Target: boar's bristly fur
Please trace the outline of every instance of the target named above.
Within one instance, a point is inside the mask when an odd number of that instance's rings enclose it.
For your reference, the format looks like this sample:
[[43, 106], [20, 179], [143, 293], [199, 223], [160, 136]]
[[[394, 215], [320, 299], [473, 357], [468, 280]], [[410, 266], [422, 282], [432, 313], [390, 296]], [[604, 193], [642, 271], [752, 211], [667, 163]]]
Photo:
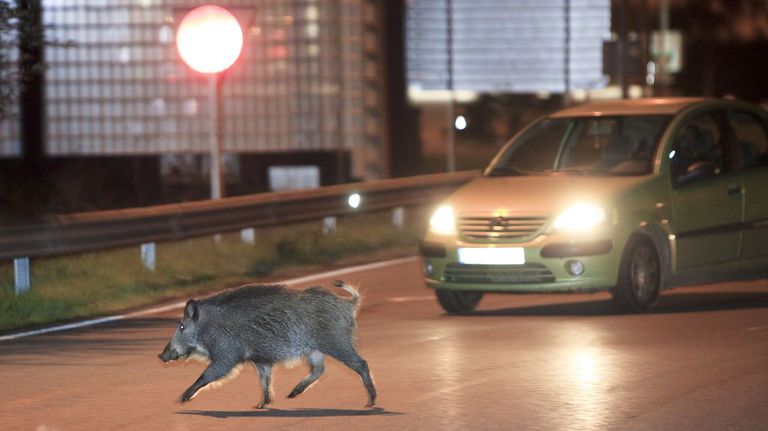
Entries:
[[360, 298], [356, 288], [338, 280], [333, 284], [353, 295], [350, 299], [343, 298], [322, 287], [314, 287], [303, 290], [293, 290], [277, 285], [268, 286], [254, 285], [234, 289], [197, 301], [193, 299], [186, 304], [183, 316], [173, 336], [159, 357], [164, 362], [196, 355], [211, 361], [204, 372], [182, 395], [181, 402], [189, 401], [205, 386], [226, 376], [239, 364], [252, 363], [257, 369], [263, 396], [257, 408], [263, 408], [272, 401], [271, 386], [271, 370], [274, 365], [282, 362], [305, 359], [310, 367], [310, 374], [297, 384], [288, 397], [294, 397], [302, 393], [323, 374], [325, 356], [332, 356], [359, 374], [368, 393], [368, 406], [375, 405], [376, 391], [366, 362], [355, 349], [356, 325], [355, 317]]

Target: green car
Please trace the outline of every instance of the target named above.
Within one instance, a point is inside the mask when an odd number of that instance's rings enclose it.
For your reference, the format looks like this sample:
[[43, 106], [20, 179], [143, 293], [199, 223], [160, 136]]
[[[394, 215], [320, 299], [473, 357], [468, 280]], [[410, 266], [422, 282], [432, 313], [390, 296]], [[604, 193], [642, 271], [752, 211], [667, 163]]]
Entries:
[[662, 290], [681, 285], [768, 277], [768, 114], [757, 106], [740, 101], [698, 98], [667, 98], [597, 102], [565, 109], [535, 121], [509, 141], [480, 176], [458, 189], [434, 211], [428, 231], [420, 247], [427, 286], [435, 289], [438, 301], [449, 314], [473, 311], [485, 292], [536, 293], [611, 291], [613, 301], [624, 310], [643, 311], [655, 306]]

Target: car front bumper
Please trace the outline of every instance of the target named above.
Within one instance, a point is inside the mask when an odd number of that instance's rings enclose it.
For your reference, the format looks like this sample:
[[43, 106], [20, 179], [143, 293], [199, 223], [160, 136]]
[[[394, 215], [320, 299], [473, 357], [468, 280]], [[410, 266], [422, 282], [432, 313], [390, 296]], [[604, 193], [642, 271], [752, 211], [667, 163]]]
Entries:
[[[567, 239], [560, 236], [551, 237], [542, 235], [526, 243], [489, 244], [465, 243], [436, 236], [429, 236], [420, 244], [426, 285], [431, 288], [470, 291], [522, 293], [583, 292], [591, 292], [610, 289], [616, 284], [621, 254], [611, 239]], [[500, 248], [505, 247], [522, 247], [526, 263], [520, 264], [466, 264], [459, 261], [458, 248]]]

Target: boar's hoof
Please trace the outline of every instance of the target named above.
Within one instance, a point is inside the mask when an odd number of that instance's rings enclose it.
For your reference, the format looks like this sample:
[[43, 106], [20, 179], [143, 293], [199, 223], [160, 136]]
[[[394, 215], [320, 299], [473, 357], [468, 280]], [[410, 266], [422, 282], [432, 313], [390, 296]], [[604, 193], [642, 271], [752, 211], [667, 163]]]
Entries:
[[255, 409], [262, 409], [266, 408], [266, 406], [272, 402], [271, 396], [268, 395], [264, 397], [264, 398], [256, 407], [255, 405]]
[[180, 404], [181, 402], [182, 404], [189, 401], [194, 397], [195, 393], [196, 392], [192, 391], [186, 390], [188, 391], [185, 391], [180, 400]]

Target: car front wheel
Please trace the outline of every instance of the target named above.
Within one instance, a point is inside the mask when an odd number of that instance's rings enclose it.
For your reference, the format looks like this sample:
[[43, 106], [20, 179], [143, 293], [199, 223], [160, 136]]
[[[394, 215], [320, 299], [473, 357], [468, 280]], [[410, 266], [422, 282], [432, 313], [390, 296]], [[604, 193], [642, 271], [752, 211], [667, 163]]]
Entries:
[[614, 303], [624, 310], [639, 312], [649, 310], [658, 302], [661, 289], [661, 267], [658, 253], [653, 243], [646, 238], [636, 237], [628, 243], [620, 265], [618, 282], [612, 291]]
[[461, 314], [473, 311], [482, 298], [484, 293], [480, 292], [455, 291], [442, 289], [436, 289], [436, 295], [439, 303], [446, 312], [453, 314]]

